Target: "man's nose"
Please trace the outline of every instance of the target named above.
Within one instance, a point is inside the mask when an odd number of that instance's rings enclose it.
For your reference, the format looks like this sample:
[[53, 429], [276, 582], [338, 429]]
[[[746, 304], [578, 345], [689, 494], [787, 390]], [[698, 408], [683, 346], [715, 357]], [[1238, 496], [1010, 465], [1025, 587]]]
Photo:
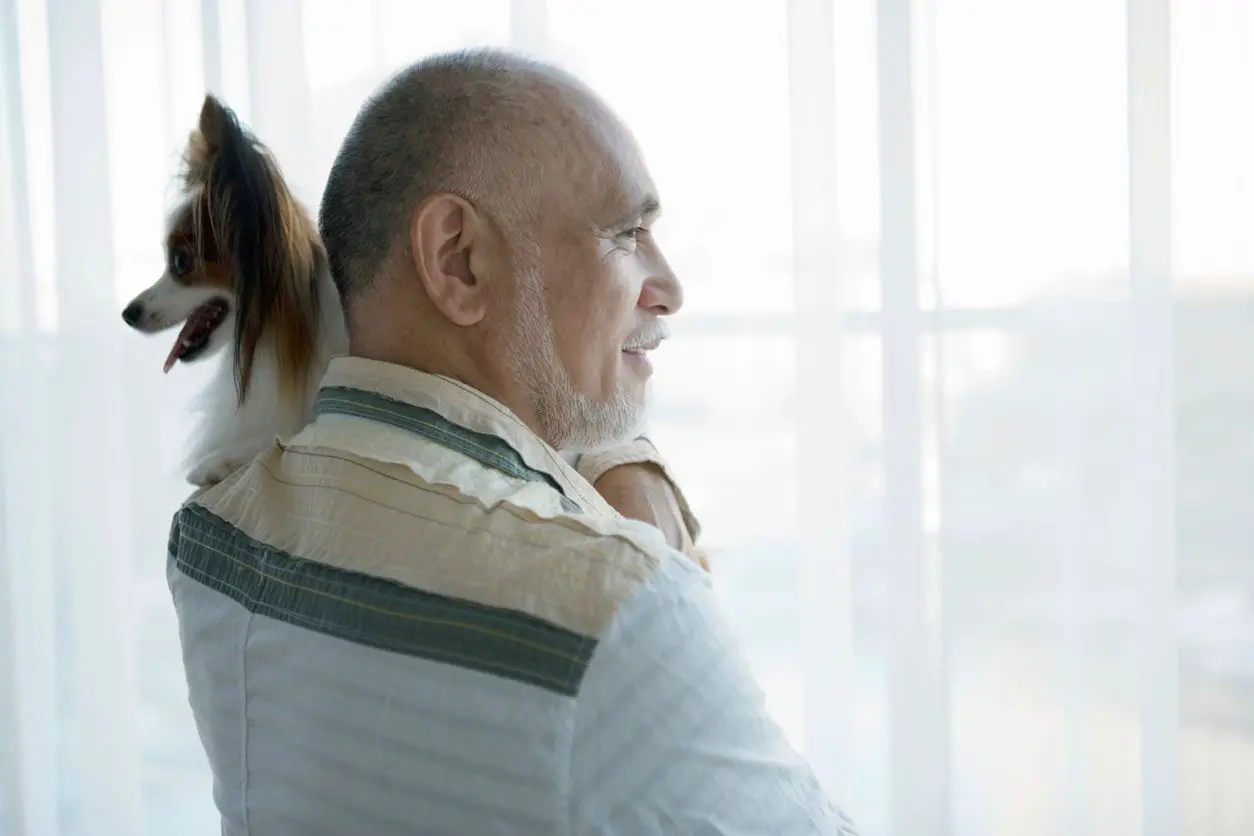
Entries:
[[644, 284], [639, 305], [658, 315], [671, 315], [676, 313], [683, 307], [684, 297], [682, 284], [665, 260], [659, 255], [659, 268]]
[[125, 323], [132, 327], [137, 327], [144, 314], [144, 306], [140, 301], [135, 301], [126, 306], [122, 313], [122, 317]]

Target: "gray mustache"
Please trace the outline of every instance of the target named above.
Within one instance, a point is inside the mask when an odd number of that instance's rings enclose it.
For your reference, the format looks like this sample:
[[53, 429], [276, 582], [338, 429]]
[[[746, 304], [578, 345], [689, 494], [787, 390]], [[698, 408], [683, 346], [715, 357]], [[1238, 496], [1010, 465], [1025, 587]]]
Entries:
[[669, 338], [670, 334], [670, 327], [660, 320], [637, 333], [632, 335], [623, 345], [623, 349], [635, 350]]

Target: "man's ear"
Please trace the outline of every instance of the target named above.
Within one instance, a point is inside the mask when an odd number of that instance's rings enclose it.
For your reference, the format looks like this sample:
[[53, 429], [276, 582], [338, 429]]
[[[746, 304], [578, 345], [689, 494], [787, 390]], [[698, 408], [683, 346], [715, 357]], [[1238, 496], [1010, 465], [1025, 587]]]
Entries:
[[410, 227], [410, 240], [414, 268], [432, 303], [452, 323], [463, 327], [475, 325], [482, 320], [486, 312], [488, 291], [483, 277], [476, 274], [471, 265], [480, 265], [481, 259], [471, 257], [477, 248], [485, 245], [482, 220], [471, 203], [453, 194], [437, 194], [425, 200], [414, 213]]

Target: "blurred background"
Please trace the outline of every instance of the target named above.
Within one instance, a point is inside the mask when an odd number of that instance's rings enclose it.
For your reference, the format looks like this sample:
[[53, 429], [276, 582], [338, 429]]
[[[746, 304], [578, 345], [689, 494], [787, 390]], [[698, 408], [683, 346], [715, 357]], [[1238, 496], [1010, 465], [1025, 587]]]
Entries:
[[687, 306], [656, 362], [654, 432], [703, 520], [718, 587], [780, 722], [866, 836], [1248, 836], [1254, 832], [1254, 0], [634, 0], [0, 0], [0, 835], [217, 834], [207, 768], [188, 708], [163, 560], [170, 515], [189, 490], [177, 469], [203, 367], [159, 374], [167, 340], [142, 338], [122, 326], [120, 307], [162, 271], [162, 221], [179, 155], [207, 89], [220, 94], [274, 151], [297, 194], [315, 211], [329, 164], [358, 106], [387, 74], [431, 52], [482, 44], [510, 46], [563, 63], [599, 90], [639, 136], [667, 209], [657, 232], [687, 288]]

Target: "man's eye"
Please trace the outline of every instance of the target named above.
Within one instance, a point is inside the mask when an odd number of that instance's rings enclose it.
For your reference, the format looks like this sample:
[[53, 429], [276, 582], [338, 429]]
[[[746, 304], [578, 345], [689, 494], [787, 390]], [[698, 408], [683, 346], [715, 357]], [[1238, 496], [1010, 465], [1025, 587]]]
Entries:
[[620, 240], [634, 245], [640, 236], [648, 232], [647, 228], [638, 226], [625, 231], [618, 236]]

